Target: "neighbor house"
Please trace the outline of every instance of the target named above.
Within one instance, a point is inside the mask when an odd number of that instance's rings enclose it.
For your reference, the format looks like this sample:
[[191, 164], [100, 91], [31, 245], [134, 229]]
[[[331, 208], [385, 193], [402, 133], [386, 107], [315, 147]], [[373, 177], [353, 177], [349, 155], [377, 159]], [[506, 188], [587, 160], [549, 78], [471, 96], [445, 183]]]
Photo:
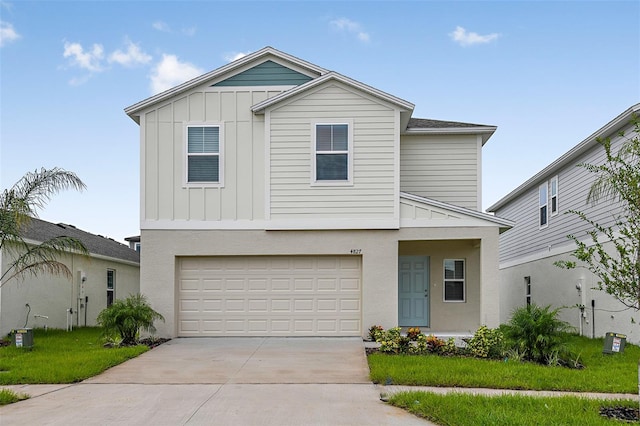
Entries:
[[497, 128], [493, 126], [413, 118], [414, 105], [410, 102], [272, 48], [268, 47], [124, 109], [140, 127], [141, 178], [141, 238], [144, 242], [141, 266], [141, 291], [167, 321], [156, 325], [162, 336], [364, 336], [370, 326], [418, 326], [431, 333], [472, 333], [482, 324], [499, 325], [498, 234], [512, 223], [481, 212], [481, 149]]
[[557, 260], [577, 260], [570, 255], [577, 245], [566, 237], [571, 234], [584, 241], [590, 240], [586, 232], [593, 227], [567, 211], [576, 210], [584, 212], [588, 217], [605, 226], [610, 226], [621, 212], [619, 204], [609, 199], [604, 199], [594, 205], [587, 203], [587, 196], [596, 176], [577, 164], [602, 164], [606, 158], [603, 147], [597, 142], [597, 138], [610, 138], [612, 142], [612, 151], [616, 153], [623, 141], [634, 133], [631, 121], [634, 114], [640, 113], [640, 104], [636, 104], [625, 111], [542, 170], [492, 206], [487, 210], [516, 223], [514, 227], [500, 236], [501, 322], [507, 321], [514, 308], [530, 303], [534, 303], [542, 306], [567, 307], [561, 311], [561, 318], [569, 322], [582, 334], [588, 336], [601, 336], [608, 332], [625, 333], [631, 341], [640, 342], [640, 334], [638, 313], [626, 307], [607, 293], [595, 289], [598, 279], [584, 267], [567, 270], [553, 265]]
[[[29, 244], [38, 244], [49, 239], [63, 236], [76, 238], [82, 242], [89, 251], [89, 256], [73, 253], [69, 253], [58, 258], [72, 273], [72, 278], [48, 274], [27, 275], [22, 279], [17, 277], [5, 282], [0, 289], [0, 334], [5, 335], [13, 329], [25, 327], [45, 327], [65, 329], [69, 327], [95, 325], [98, 314], [117, 298], [123, 298], [139, 292], [139, 253], [111, 239], [83, 231], [71, 225], [50, 223], [33, 217], [20, 236]], [[16, 254], [3, 249], [0, 262], [2, 274], [8, 269]]]

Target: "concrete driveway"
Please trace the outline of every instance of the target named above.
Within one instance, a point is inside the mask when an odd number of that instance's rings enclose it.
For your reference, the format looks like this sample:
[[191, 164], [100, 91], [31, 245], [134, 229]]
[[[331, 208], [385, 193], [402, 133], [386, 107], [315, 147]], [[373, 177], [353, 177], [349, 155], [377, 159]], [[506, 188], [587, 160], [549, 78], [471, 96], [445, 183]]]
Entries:
[[94, 425], [111, 424], [144, 425], [424, 425], [429, 423], [379, 401], [379, 392], [369, 380], [363, 344], [360, 338], [192, 338], [173, 340], [79, 384], [41, 387], [36, 385], [16, 386], [12, 389], [34, 395], [31, 399], [0, 408], [0, 424]]

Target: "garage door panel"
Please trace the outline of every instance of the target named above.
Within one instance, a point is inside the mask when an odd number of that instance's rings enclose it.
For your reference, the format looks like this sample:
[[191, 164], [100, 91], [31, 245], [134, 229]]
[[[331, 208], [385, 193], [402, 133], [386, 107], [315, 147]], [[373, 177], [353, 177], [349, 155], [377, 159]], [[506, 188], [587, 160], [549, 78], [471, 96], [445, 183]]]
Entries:
[[362, 334], [361, 313], [361, 260], [359, 256], [256, 256], [252, 257], [231, 257], [185, 258], [179, 260], [178, 297], [178, 334], [182, 336], [233, 336], [252, 335], [309, 336], [314, 335], [337, 336], [356, 336]]

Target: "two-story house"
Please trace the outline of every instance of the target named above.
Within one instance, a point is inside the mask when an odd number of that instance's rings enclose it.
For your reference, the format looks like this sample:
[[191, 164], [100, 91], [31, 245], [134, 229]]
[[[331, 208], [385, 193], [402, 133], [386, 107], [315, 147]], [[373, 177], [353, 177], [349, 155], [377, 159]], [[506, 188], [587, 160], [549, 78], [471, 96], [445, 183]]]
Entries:
[[570, 210], [582, 211], [590, 218], [604, 226], [611, 226], [621, 212], [620, 205], [610, 199], [603, 199], [595, 204], [587, 203], [587, 196], [596, 176], [577, 164], [602, 164], [606, 157], [603, 147], [597, 142], [597, 138], [611, 138], [612, 151], [616, 153], [625, 139], [634, 136], [634, 128], [631, 122], [633, 116], [640, 113], [640, 103], [629, 108], [546, 167], [489, 208], [490, 212], [515, 222], [515, 226], [500, 236], [501, 320], [506, 322], [514, 308], [530, 303], [535, 303], [541, 306], [568, 307], [561, 311], [561, 318], [573, 325], [581, 334], [592, 337], [601, 336], [608, 332], [625, 333], [630, 341], [640, 342], [640, 332], [637, 312], [626, 307], [606, 292], [596, 290], [598, 279], [584, 267], [567, 270], [553, 265], [557, 260], [577, 260], [571, 256], [577, 245], [566, 236], [573, 235], [588, 244], [591, 238], [585, 233], [593, 228], [574, 214], [565, 213]]
[[498, 234], [512, 223], [481, 212], [481, 150], [496, 128], [489, 126], [412, 118], [412, 103], [272, 48], [268, 47], [124, 109], [140, 127], [141, 185], [141, 291], [167, 321], [159, 326], [159, 334], [172, 336], [364, 336], [370, 326], [419, 326], [432, 333], [472, 333], [480, 324], [499, 325], [498, 266]]

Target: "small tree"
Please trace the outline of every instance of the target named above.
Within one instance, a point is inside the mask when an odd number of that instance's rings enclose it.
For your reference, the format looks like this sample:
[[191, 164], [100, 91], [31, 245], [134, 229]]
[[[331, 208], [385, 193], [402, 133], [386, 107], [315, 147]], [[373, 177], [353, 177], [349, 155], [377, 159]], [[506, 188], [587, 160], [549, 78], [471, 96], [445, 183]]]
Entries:
[[85, 255], [89, 252], [79, 240], [69, 237], [56, 237], [38, 244], [28, 244], [22, 236], [32, 217], [37, 217], [37, 211], [45, 206], [52, 196], [62, 190], [69, 189], [83, 190], [86, 186], [74, 173], [59, 168], [43, 169], [28, 173], [9, 189], [5, 189], [0, 195], [0, 250], [5, 250], [13, 255], [14, 259], [0, 276], [0, 287], [13, 278], [23, 278], [27, 275], [37, 276], [42, 273], [48, 273], [65, 276], [70, 279], [72, 275], [71, 270], [63, 263], [57, 260], [61, 255], [71, 252], [81, 253]]
[[122, 340], [121, 344], [127, 346], [136, 344], [138, 340], [140, 329], [151, 333], [155, 332], [154, 324], [155, 320], [160, 320], [164, 321], [164, 317], [159, 313], [152, 309], [147, 302], [146, 297], [140, 294], [136, 294], [128, 296], [125, 300], [119, 299], [115, 300], [112, 305], [100, 312], [97, 318], [97, 322], [103, 327], [105, 336], [119, 335]]
[[[576, 215], [591, 226], [591, 230], [587, 231], [590, 241], [585, 242], [572, 235], [567, 236], [578, 245], [572, 255], [599, 279], [597, 288], [613, 296], [626, 306], [636, 310], [640, 310], [640, 122], [635, 115], [632, 120], [635, 136], [626, 139], [617, 152], [613, 152], [610, 138], [597, 140], [605, 150], [606, 160], [602, 165], [584, 164], [579, 165], [597, 177], [591, 187], [587, 199], [587, 203], [595, 204], [604, 198], [620, 203], [620, 212], [614, 219], [613, 225], [605, 226], [588, 217], [585, 213], [577, 210], [571, 210], [566, 213]], [[557, 261], [555, 265], [569, 269], [577, 267], [577, 261]], [[604, 245], [610, 241], [614, 248], [609, 252]], [[620, 132], [621, 138], [626, 136]]]

